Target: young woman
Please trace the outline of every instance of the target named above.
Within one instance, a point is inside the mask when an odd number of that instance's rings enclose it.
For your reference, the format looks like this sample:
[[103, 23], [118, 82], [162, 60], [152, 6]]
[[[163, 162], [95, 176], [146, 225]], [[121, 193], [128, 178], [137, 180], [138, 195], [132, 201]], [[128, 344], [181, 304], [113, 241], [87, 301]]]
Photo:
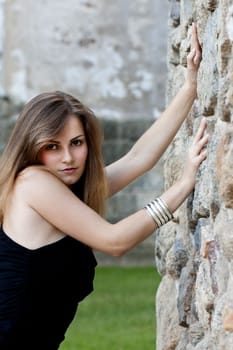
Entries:
[[209, 139], [205, 133], [206, 123], [203, 119], [189, 151], [182, 177], [159, 198], [155, 199], [144, 208], [114, 224], [107, 222], [103, 217], [105, 199], [122, 189], [154, 166], [172, 140], [188, 113], [196, 96], [197, 73], [201, 59], [201, 52], [195, 26], [193, 26], [193, 49], [187, 59], [187, 78], [182, 88], [162, 115], [141, 137], [126, 155], [105, 169], [103, 163], [101, 153], [101, 131], [93, 112], [72, 96], [61, 92], [42, 93], [27, 103], [19, 117], [1, 159], [0, 168], [0, 350], [14, 350], [18, 348], [38, 350], [55, 350], [63, 340], [66, 331], [74, 316], [80, 301], [92, 291], [96, 261], [91, 249], [95, 249], [117, 256], [122, 255], [154, 232], [156, 228], [171, 219], [173, 213], [194, 188], [196, 172], [206, 156], [205, 146]]

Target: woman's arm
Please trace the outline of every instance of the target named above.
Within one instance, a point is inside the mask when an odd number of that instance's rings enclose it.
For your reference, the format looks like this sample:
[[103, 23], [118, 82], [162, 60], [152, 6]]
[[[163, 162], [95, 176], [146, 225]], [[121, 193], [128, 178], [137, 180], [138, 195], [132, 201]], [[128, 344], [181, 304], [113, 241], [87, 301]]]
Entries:
[[[77, 198], [60, 180], [50, 173], [40, 169], [33, 168], [26, 171], [19, 183], [23, 197], [29, 207], [35, 211], [48, 222], [60, 231], [69, 235], [95, 249], [102, 251], [111, 255], [120, 256], [132, 248], [153, 233], [157, 226], [146, 210], [142, 209], [118, 222], [114, 224], [109, 223]], [[194, 186], [196, 173], [201, 163], [206, 157], [205, 145], [208, 141], [208, 136], [204, 135], [207, 123], [203, 120], [192, 145], [185, 165], [183, 174], [180, 180], [164, 193], [161, 197], [167, 204], [173, 213], [189, 194], [192, 190]]]
[[187, 75], [185, 83], [160, 117], [139, 139], [128, 153], [120, 159], [106, 168], [109, 186], [109, 196], [110, 196], [117, 192], [136, 179], [136, 178], [152, 168], [160, 158], [173, 139], [190, 110], [196, 97], [197, 79], [197, 75], [201, 59], [201, 50], [197, 34], [197, 29], [195, 24], [192, 25], [192, 49], [187, 58]]

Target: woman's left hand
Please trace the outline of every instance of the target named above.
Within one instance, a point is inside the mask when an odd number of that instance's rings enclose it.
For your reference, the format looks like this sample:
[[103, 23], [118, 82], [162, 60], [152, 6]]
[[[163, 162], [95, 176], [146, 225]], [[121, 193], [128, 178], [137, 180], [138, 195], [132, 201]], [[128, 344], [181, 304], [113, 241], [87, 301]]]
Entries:
[[199, 42], [197, 30], [197, 26], [194, 22], [192, 25], [192, 35], [191, 50], [187, 57], [187, 72], [186, 83], [187, 83], [192, 87], [196, 88], [197, 82], [197, 76], [199, 68], [202, 58], [202, 50]]

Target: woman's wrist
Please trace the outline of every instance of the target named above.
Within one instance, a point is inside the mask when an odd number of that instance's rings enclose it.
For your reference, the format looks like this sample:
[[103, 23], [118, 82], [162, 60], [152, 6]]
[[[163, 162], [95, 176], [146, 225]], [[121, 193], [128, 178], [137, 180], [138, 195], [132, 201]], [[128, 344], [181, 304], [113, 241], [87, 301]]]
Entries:
[[195, 179], [194, 177], [190, 175], [191, 176], [187, 176], [183, 175], [178, 182], [179, 182], [180, 186], [185, 193], [187, 193], [187, 196], [191, 193], [195, 186]]
[[186, 91], [187, 89], [187, 91], [190, 95], [191, 96], [195, 99], [197, 95], [197, 82], [196, 80], [192, 81], [191, 81], [187, 79], [186, 79], [183, 86]]
[[184, 201], [189, 195], [192, 191], [195, 185], [195, 180], [193, 179], [189, 179], [185, 176], [182, 176], [179, 180], [174, 183], [167, 191], [162, 194], [160, 198], [165, 201], [171, 212], [175, 213], [174, 212]]

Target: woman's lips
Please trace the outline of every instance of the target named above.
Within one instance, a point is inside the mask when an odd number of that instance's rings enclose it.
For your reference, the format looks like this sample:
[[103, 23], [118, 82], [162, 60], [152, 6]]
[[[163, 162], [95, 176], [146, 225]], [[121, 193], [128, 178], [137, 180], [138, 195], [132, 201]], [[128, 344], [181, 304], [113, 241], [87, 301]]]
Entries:
[[73, 174], [76, 170], [76, 168], [65, 168], [67, 169], [63, 169], [62, 172], [66, 174]]

